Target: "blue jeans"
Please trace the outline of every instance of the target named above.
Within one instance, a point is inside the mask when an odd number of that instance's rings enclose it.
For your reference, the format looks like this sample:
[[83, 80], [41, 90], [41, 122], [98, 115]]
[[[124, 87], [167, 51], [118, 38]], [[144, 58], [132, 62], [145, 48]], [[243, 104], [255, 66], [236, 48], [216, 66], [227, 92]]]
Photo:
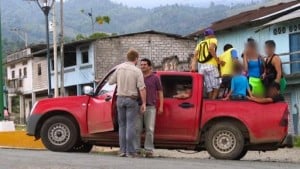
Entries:
[[232, 100], [246, 100], [247, 99], [246, 96], [240, 95], [233, 95], [229, 98]]
[[135, 146], [134, 148], [136, 137], [136, 124], [137, 116], [139, 112], [139, 108], [137, 100], [127, 97], [118, 96], [117, 99], [118, 122], [119, 124], [119, 136], [120, 152], [122, 153], [131, 154], [136, 153]]
[[137, 124], [136, 122], [137, 131], [137, 135], [136, 150], [139, 151], [141, 150], [141, 135], [143, 131], [143, 125], [145, 128], [145, 138], [144, 147], [146, 151], [153, 152], [154, 148], [154, 134], [156, 115], [156, 107], [154, 106], [147, 106], [146, 111], [143, 115], [141, 113], [138, 117]]

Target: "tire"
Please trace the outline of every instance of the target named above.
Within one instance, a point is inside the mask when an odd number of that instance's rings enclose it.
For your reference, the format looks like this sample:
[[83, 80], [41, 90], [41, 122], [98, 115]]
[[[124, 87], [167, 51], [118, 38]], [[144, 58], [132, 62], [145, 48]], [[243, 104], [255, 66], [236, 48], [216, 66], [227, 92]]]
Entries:
[[76, 124], [69, 118], [65, 116], [54, 116], [44, 121], [46, 122], [42, 125], [41, 132], [41, 138], [43, 143], [48, 150], [58, 152], [66, 152], [71, 151], [74, 146], [75, 146], [79, 139], [79, 133]]
[[243, 158], [243, 156], [244, 158], [247, 153], [249, 151], [245, 148], [244, 148], [240, 155], [236, 158], [233, 160], [239, 160]]
[[[206, 135], [205, 142], [205, 146], [209, 154], [213, 157], [217, 159], [230, 160], [237, 160], [241, 158], [243, 154], [245, 139], [244, 141], [244, 137], [242, 133], [237, 126], [231, 123], [227, 122], [222, 122], [224, 123], [218, 123], [211, 127]], [[245, 153], [244, 155], [248, 152], [244, 152]]]
[[77, 143], [74, 147], [72, 147], [71, 153], [72, 152], [87, 153], [88, 153], [92, 150], [93, 146], [94, 145], [82, 142]]

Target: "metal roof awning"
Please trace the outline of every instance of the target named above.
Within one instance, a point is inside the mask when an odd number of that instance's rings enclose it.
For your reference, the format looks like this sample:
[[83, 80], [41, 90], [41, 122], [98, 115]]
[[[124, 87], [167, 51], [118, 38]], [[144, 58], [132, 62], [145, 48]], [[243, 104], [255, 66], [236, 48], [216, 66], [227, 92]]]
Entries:
[[272, 25], [283, 22], [296, 19], [299, 18], [300, 18], [300, 9], [299, 9], [295, 11], [290, 13], [278, 18], [271, 21], [263, 25], [262, 27], [266, 27]]

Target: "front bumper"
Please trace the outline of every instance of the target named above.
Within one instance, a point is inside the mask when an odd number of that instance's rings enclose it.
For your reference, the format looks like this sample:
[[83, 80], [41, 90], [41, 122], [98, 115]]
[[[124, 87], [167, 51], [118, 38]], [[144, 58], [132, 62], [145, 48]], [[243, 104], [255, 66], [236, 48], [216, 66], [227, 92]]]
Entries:
[[38, 122], [39, 122], [42, 116], [43, 115], [34, 114], [30, 116], [28, 120], [27, 129], [27, 135], [32, 136], [36, 136], [36, 131], [38, 130], [36, 130], [38, 126]]
[[293, 148], [294, 144], [294, 140], [293, 135], [289, 134], [288, 134], [283, 141], [280, 146], [281, 148], [285, 148], [285, 147], [289, 148]]

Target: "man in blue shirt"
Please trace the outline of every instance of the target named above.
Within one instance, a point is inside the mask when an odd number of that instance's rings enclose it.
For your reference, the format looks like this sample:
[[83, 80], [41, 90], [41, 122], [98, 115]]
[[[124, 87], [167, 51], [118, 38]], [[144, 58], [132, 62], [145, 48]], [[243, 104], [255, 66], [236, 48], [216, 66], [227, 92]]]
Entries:
[[231, 81], [231, 89], [229, 93], [225, 99], [223, 100], [230, 100], [228, 99], [235, 100], [245, 100], [247, 97], [247, 91], [251, 97], [252, 95], [249, 85], [248, 80], [242, 73], [243, 69], [241, 65], [239, 64], [235, 64], [234, 67], [234, 75]]

